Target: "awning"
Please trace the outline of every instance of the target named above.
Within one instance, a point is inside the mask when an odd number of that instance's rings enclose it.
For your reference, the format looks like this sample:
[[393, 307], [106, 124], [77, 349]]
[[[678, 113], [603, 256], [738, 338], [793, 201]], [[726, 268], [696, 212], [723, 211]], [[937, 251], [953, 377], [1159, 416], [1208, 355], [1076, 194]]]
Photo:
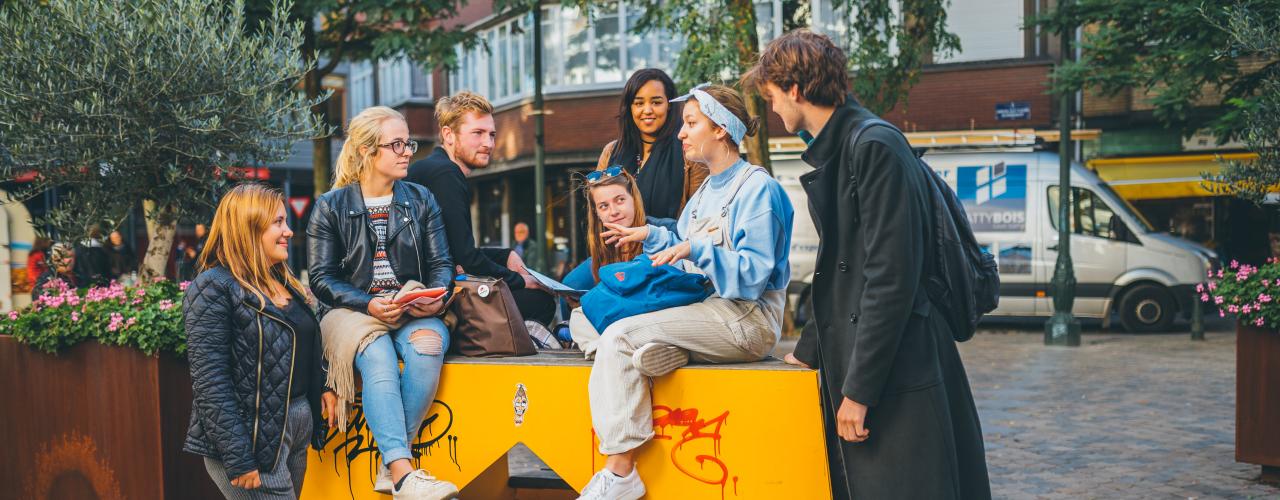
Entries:
[[1217, 174], [1221, 167], [1221, 161], [1230, 160], [1250, 161], [1258, 157], [1253, 153], [1232, 153], [1228, 154], [1206, 154], [1124, 158], [1104, 158], [1087, 161], [1087, 166], [1106, 182], [1121, 196], [1128, 200], [1162, 199], [1216, 196], [1204, 187], [1203, 174]]

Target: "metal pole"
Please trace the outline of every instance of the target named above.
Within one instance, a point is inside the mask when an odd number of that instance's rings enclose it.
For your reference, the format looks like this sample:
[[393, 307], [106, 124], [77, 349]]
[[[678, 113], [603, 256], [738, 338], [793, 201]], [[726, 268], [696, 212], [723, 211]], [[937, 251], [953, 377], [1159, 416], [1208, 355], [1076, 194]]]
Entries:
[[1201, 341], [1205, 340], [1205, 335], [1203, 320], [1203, 306], [1198, 294], [1192, 297], [1191, 326], [1191, 339]]
[[[1070, 172], [1072, 160], [1071, 127], [1073, 92], [1063, 89], [1059, 96], [1060, 156], [1058, 211], [1058, 255], [1052, 282], [1054, 313], [1045, 326], [1044, 344], [1051, 345], [1080, 346], [1080, 327], [1072, 312], [1075, 296], [1076, 283], [1070, 251], [1070, 215], [1071, 191]], [[1073, 57], [1071, 40], [1075, 32], [1073, 28], [1062, 29], [1060, 43], [1062, 64], [1070, 61]], [[1068, 6], [1071, 0], [1064, 0], [1059, 8]]]
[[533, 61], [534, 101], [533, 105], [535, 144], [534, 152], [535, 160], [534, 170], [535, 176], [535, 242], [543, 247], [534, 262], [528, 264], [537, 269], [548, 269], [542, 264], [549, 251], [549, 239], [546, 234], [545, 193], [546, 182], [545, 175], [544, 114], [543, 87], [543, 68], [542, 53], [543, 49], [542, 20], [540, 0], [535, 0], [532, 5], [533, 23]]

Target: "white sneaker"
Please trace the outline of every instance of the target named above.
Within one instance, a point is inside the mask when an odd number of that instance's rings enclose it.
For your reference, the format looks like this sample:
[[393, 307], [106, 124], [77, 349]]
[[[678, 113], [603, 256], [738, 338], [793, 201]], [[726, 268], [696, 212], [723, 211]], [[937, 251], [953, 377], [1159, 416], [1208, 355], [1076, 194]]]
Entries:
[[404, 478], [403, 482], [398, 490], [393, 491], [394, 500], [445, 500], [455, 497], [459, 490], [455, 485], [449, 482], [439, 480], [429, 475], [422, 469], [417, 469]]
[[634, 351], [632, 358], [633, 365], [644, 375], [651, 377], [659, 377], [667, 374], [689, 363], [689, 355], [686, 350], [672, 345], [659, 343], [647, 343]]
[[379, 463], [378, 474], [375, 481], [374, 487], [374, 491], [385, 494], [392, 494], [393, 492], [394, 486], [389, 469], [388, 469], [385, 464]]
[[635, 468], [627, 477], [618, 477], [607, 469], [602, 469], [593, 476], [582, 492], [578, 500], [637, 500], [643, 497], [646, 492], [644, 485], [638, 476], [638, 472]]

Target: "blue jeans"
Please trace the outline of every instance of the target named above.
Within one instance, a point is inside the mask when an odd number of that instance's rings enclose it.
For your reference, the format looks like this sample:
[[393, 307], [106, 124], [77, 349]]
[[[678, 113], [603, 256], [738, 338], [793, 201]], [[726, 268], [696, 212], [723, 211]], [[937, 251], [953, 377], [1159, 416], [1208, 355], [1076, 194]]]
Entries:
[[[414, 318], [403, 326], [378, 338], [356, 356], [355, 363], [363, 382], [362, 403], [366, 420], [381, 453], [383, 462], [388, 465], [396, 460], [413, 458], [409, 445], [418, 432], [426, 412], [433, 402], [438, 386], [440, 372], [448, 346], [449, 334], [443, 322], [437, 318]], [[430, 349], [436, 354], [425, 354], [409, 340], [413, 333], [421, 330], [432, 330], [440, 336], [439, 349]], [[401, 359], [404, 365], [403, 375], [398, 364]]]

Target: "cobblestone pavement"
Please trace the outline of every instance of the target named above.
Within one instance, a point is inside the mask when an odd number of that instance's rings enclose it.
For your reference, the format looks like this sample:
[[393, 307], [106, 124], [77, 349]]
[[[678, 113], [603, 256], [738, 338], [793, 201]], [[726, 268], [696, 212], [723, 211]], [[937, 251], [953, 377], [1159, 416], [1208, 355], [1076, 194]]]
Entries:
[[[1184, 325], [1179, 333], [1134, 335], [1101, 330], [1087, 323], [1080, 348], [1045, 347], [1042, 340], [1042, 321], [988, 321], [974, 338], [960, 346], [982, 421], [993, 495], [1001, 499], [1257, 498], [1280, 499], [1280, 488], [1257, 483], [1260, 467], [1234, 461], [1235, 361], [1234, 324], [1220, 321], [1210, 322], [1205, 342], [1192, 342]], [[555, 476], [526, 451], [513, 453], [512, 472]], [[794, 339], [784, 339], [774, 353], [779, 357], [794, 348]]]
[[1086, 327], [1081, 348], [1044, 347], [1039, 322], [1003, 323], [985, 326], [984, 330], [960, 346], [982, 421], [993, 493], [998, 498], [1280, 498], [1280, 489], [1258, 483], [1259, 467], [1234, 461], [1235, 361], [1235, 335], [1232, 323], [1213, 322], [1204, 342], [1192, 342], [1187, 332], [1137, 335], [1108, 332]]

